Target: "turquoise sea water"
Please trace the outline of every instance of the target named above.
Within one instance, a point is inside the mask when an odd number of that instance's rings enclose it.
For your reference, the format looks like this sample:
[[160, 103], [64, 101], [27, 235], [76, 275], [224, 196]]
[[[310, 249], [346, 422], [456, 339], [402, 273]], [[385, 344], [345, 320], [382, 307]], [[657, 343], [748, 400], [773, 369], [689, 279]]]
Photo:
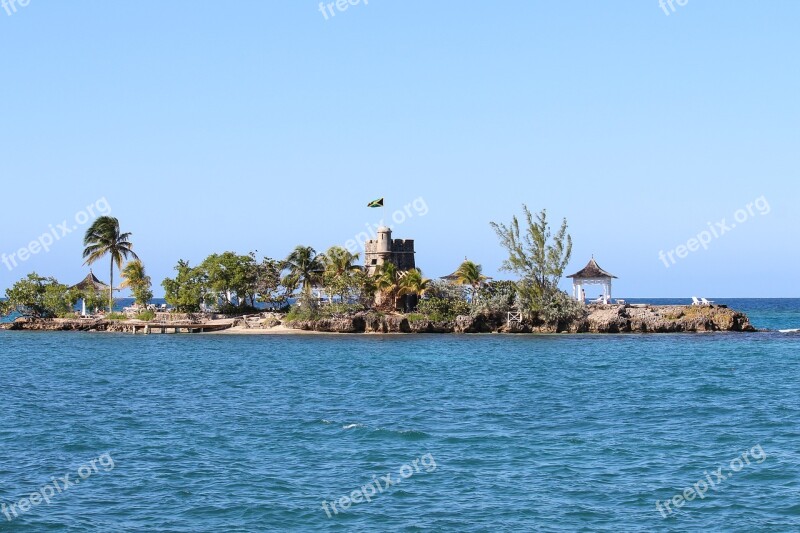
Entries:
[[[0, 361], [4, 379], [0, 392], [0, 502], [8, 508], [67, 475], [76, 483], [9, 521], [0, 513], [0, 531], [594, 531], [800, 531], [800, 350], [800, 335], [771, 332], [748, 334], [629, 335], [203, 336], [0, 332]], [[752, 301], [750, 313], [760, 327], [797, 328], [798, 305]], [[387, 475], [397, 484], [336, 514], [329, 504]], [[655, 505], [715, 479], [718, 467], [727, 478], [672, 512], [660, 512]]]

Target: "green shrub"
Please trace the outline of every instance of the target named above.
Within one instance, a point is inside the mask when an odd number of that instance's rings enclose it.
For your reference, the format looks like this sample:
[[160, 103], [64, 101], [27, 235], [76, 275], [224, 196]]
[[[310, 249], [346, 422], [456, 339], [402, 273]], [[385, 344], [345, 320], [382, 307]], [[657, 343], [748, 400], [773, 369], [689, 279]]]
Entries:
[[106, 315], [105, 314], [105, 319], [110, 320], [126, 320], [127, 316], [122, 313], [114, 312]]
[[310, 305], [302, 305], [294, 304], [287, 314], [286, 319], [288, 321], [299, 321], [316, 320], [320, 318], [320, 314], [316, 306]]
[[517, 294], [517, 284], [512, 281], [494, 281], [488, 283], [479, 290], [476, 300], [473, 304], [471, 311], [471, 315], [475, 317], [479, 315], [487, 315], [505, 314], [512, 310]]
[[34, 272], [16, 283], [10, 288], [5, 291], [6, 301], [0, 303], [0, 316], [7, 315], [16, 312], [23, 316], [38, 318], [49, 318], [65, 316], [72, 312], [79, 295], [76, 291], [72, 291], [66, 286], [61, 284], [54, 278], [40, 276]]
[[470, 314], [470, 306], [466, 301], [459, 299], [442, 298], [434, 297], [425, 298], [420, 301], [417, 308], [418, 312], [426, 316], [433, 321], [451, 321], [457, 316]]
[[338, 318], [349, 317], [355, 314], [366, 310], [365, 306], [359, 303], [352, 304], [344, 303], [327, 303], [307, 302], [305, 303], [299, 303], [291, 307], [286, 317], [287, 321], [310, 320], [317, 320], [325, 318]]
[[460, 300], [466, 302], [467, 289], [462, 285], [455, 284], [451, 282], [442, 280], [433, 280], [430, 283], [426, 292], [426, 298], [435, 298], [449, 300]]
[[261, 312], [261, 309], [256, 308], [249, 305], [236, 305], [228, 303], [224, 303], [219, 306], [218, 311], [221, 314], [229, 315], [233, 315], [256, 314]]
[[136, 316], [136, 320], [146, 321], [148, 322], [154, 320], [155, 316], [156, 315], [154, 311], [150, 310], [140, 311]]
[[581, 318], [587, 314], [587, 309], [585, 305], [571, 297], [566, 292], [559, 290], [555, 290], [548, 293], [546, 297], [541, 300], [541, 306], [536, 313], [537, 317], [547, 323], [561, 323]]
[[318, 311], [321, 316], [327, 318], [335, 318], [348, 317], [365, 310], [365, 307], [361, 304], [335, 303], [333, 304], [324, 304], [318, 307]]

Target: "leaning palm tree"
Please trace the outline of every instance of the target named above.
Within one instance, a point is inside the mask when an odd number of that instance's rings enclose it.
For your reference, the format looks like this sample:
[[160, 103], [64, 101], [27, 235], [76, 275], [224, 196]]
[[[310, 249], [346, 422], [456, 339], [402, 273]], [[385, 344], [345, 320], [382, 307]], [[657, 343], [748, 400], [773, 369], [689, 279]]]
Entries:
[[324, 269], [321, 260], [312, 247], [297, 246], [284, 261], [283, 267], [289, 271], [287, 275], [282, 279], [281, 283], [289, 292], [293, 292], [298, 286], [302, 287], [303, 292], [305, 296], [310, 296], [313, 286], [320, 283]]
[[423, 277], [421, 270], [415, 268], [406, 272], [399, 281], [399, 290], [398, 292], [400, 296], [407, 295], [413, 295], [418, 298], [424, 295], [428, 291], [430, 282], [431, 280]]
[[129, 256], [138, 259], [137, 255], [132, 251], [132, 244], [129, 240], [132, 233], [120, 233], [119, 222], [117, 218], [106, 216], [101, 216], [95, 220], [85, 233], [83, 257], [86, 265], [90, 265], [108, 254], [111, 258], [110, 267], [109, 302], [109, 312], [113, 312], [113, 284], [114, 264], [120, 269], [123, 258], [127, 260]]
[[482, 275], [482, 266], [466, 259], [458, 268], [454, 274], [455, 276], [455, 283], [462, 285], [467, 285], [471, 287], [471, 302], [474, 304], [477, 298], [477, 293], [484, 281], [489, 278]]

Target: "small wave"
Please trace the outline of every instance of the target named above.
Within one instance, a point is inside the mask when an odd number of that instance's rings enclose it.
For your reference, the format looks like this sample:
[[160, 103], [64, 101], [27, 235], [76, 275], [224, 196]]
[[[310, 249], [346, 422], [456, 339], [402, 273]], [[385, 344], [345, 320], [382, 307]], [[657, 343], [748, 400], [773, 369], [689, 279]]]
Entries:
[[424, 431], [407, 429], [403, 430], [383, 428], [380, 428], [373, 430], [372, 434], [376, 437], [388, 436], [392, 438], [397, 438], [414, 441], [426, 439], [430, 437], [430, 435]]
[[409, 429], [399, 430], [401, 429], [378, 428], [370, 427], [360, 423], [352, 423], [341, 426], [343, 430], [349, 430], [359, 428], [364, 428], [366, 430], [366, 435], [368, 435], [372, 438], [383, 438], [388, 437], [414, 441], [415, 440], [421, 440], [429, 438], [429, 434], [423, 431]]
[[777, 330], [781, 333], [796, 333], [800, 332], [800, 329], [780, 329], [782, 330]]

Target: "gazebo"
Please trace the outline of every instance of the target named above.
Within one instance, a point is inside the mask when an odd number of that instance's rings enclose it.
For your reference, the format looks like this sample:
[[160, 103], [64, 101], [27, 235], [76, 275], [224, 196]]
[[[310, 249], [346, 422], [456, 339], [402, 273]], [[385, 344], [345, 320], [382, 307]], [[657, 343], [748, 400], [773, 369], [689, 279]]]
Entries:
[[574, 274], [566, 276], [573, 279], [573, 296], [576, 300], [585, 302], [585, 293], [583, 287], [585, 285], [603, 285], [603, 303], [609, 303], [611, 299], [611, 291], [612, 279], [618, 278], [617, 277], [602, 269], [592, 257], [588, 264], [581, 270]]
[[[76, 289], [82, 292], [93, 291], [96, 293], [102, 293], [109, 290], [109, 286], [100, 281], [93, 273], [91, 268], [89, 274], [80, 282], [69, 289]], [[82, 316], [86, 316], [86, 305], [85, 298], [81, 298], [82, 306], [82, 310], [81, 312]]]

